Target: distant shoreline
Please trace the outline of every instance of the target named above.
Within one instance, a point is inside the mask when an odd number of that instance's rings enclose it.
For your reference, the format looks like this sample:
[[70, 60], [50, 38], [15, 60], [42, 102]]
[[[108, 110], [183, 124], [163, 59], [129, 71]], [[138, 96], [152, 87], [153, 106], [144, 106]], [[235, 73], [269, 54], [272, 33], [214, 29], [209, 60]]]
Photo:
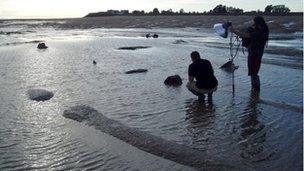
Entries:
[[[247, 15], [241, 14], [243, 15], [172, 15], [142, 16], [115, 16], [93, 17], [78, 18], [60, 19], [27, 19], [17, 20], [19, 19], [11, 20], [0, 20], [0, 22], [11, 21], [45, 21], [45, 25], [60, 29], [81, 29], [104, 28], [124, 28], [128, 29], [133, 28], [185, 28], [189, 27], [201, 29], [208, 29], [213, 28], [213, 24], [220, 23], [231, 21], [234, 25], [234, 26], [241, 29], [245, 29], [252, 24], [252, 20], [255, 15]], [[288, 15], [263, 15], [270, 29], [271, 33], [288, 33], [303, 32], [303, 15], [298, 15], [298, 13], [291, 13]]]
[[83, 17], [71, 17], [53, 18], [16, 18], [8, 19], [10, 18], [4, 19], [0, 19], [0, 23], [1, 21], [16, 20], [20, 21], [33, 20], [63, 20], [74, 19], [87, 18], [112, 17], [171, 17], [190, 16], [188, 17], [195, 16], [202, 16], [200, 17], [209, 16], [252, 16], [260, 15], [263, 16], [302, 16], [303, 18], [304, 13], [302, 12], [292, 12], [288, 13], [283, 13], [285, 14], [279, 13], [252, 13], [234, 14], [229, 13], [223, 14], [219, 13], [219, 14], [214, 13], [198, 14], [182, 14], [164, 15], [131, 15], [133, 14], [127, 15], [120, 15], [102, 16], [94, 16], [96, 17], [87, 16], [87, 15]]
[[95, 13], [90, 13], [82, 18], [99, 17], [106, 17], [123, 16], [130, 16], [128, 17], [135, 16], [155, 16], [153, 17], [160, 16], [254, 16], [258, 15], [265, 16], [303, 16], [303, 12], [299, 12], [281, 13], [252, 13], [248, 12], [246, 13], [239, 14], [235, 13], [211, 13], [187, 14], [174, 14], [166, 15], [162, 14], [156, 15], [147, 14], [141, 15], [128, 14], [124, 15], [107, 15], [93, 16], [89, 16], [89, 14], [93, 14]]
[[[91, 17], [69, 20], [69, 22], [66, 26], [83, 29], [92, 28], [184, 28], [188, 27], [197, 28], [213, 28], [214, 24], [219, 23], [230, 21], [238, 28], [245, 29], [250, 26], [253, 19], [254, 15], [196, 15], [190, 16], [186, 15], [168, 16], [120, 16], [98, 17]], [[264, 17], [272, 33], [286, 33], [303, 32], [303, 15], [291, 15], [279, 16], [269, 15]]]

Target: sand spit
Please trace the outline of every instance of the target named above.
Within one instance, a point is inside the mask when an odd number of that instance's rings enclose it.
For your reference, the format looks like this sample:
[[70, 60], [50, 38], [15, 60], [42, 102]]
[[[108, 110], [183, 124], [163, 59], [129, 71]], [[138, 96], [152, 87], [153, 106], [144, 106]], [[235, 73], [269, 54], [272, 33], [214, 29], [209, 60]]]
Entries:
[[101, 131], [108, 134], [113, 136], [125, 142], [142, 150], [166, 159], [174, 161], [181, 164], [202, 169], [202, 168], [210, 170], [237, 169], [239, 167], [232, 166], [228, 159], [224, 161], [220, 161], [219, 159], [215, 159], [201, 151], [195, 150], [186, 146], [171, 142], [144, 132], [137, 129], [128, 127], [114, 120], [108, 118], [103, 115], [93, 108], [83, 105], [81, 106], [74, 106], [69, 109], [64, 111], [63, 116], [67, 118], [72, 119], [79, 122], [83, 122], [90, 126], [92, 126]]

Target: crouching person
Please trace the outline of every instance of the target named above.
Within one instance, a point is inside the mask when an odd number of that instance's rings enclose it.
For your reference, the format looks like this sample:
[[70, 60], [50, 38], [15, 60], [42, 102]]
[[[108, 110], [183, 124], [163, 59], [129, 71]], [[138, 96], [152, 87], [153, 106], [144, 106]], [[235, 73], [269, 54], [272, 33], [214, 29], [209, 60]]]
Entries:
[[205, 94], [208, 94], [208, 101], [211, 102], [212, 100], [212, 96], [213, 92], [217, 90], [218, 82], [215, 76], [214, 77], [214, 72], [211, 64], [208, 60], [204, 59], [201, 59], [200, 54], [196, 51], [195, 51], [191, 53], [192, 64], [189, 65], [188, 72], [189, 81], [186, 86], [193, 94], [197, 96], [200, 101], [204, 101], [205, 99]]

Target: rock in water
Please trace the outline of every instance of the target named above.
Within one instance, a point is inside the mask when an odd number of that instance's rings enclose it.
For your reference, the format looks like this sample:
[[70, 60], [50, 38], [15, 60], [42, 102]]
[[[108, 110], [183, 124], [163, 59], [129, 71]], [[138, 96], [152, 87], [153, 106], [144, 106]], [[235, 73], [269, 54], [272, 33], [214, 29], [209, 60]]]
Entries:
[[181, 39], [177, 40], [176, 40], [172, 43], [175, 44], [183, 44], [187, 43], [187, 42]]
[[29, 91], [28, 89], [28, 93], [27, 91], [30, 100], [41, 101], [45, 101], [51, 99], [54, 95], [54, 93], [46, 90], [40, 89], [30, 89]]
[[182, 80], [180, 76], [178, 75], [175, 75], [167, 77], [165, 81], [164, 80], [164, 84], [171, 86], [180, 86], [182, 84]]
[[147, 72], [149, 70], [145, 69], [134, 69], [136, 70], [131, 70], [124, 73], [128, 74], [139, 73]]
[[230, 60], [229, 61], [222, 65], [220, 68], [228, 72], [232, 72], [237, 69], [238, 69], [238, 66], [234, 66], [236, 65]]
[[39, 43], [37, 47], [39, 49], [44, 49], [49, 48], [44, 44], [46, 43]]
[[153, 34], [152, 38], [153, 37], [154, 38], [158, 38], [159, 36], [157, 34]]
[[120, 50], [133, 50], [142, 49], [151, 48], [148, 46], [132, 46], [128, 47], [123, 47], [117, 48]]

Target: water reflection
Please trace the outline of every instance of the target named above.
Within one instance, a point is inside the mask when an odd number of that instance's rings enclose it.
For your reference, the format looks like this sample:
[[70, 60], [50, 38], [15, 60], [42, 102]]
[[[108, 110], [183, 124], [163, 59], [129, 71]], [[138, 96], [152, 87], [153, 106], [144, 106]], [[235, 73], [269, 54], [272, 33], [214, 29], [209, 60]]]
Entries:
[[245, 114], [241, 120], [242, 123], [240, 127], [241, 127], [241, 142], [243, 142], [241, 145], [241, 157], [246, 159], [250, 159], [258, 157], [258, 155], [262, 155], [263, 151], [265, 150], [264, 143], [266, 140], [266, 133], [265, 126], [263, 123], [259, 121], [259, 117], [262, 113], [258, 106], [258, 103], [260, 99], [260, 96], [259, 92], [255, 91], [251, 91], [250, 96], [250, 98], [246, 107], [245, 106], [244, 114]]
[[190, 135], [193, 144], [201, 142], [207, 142], [212, 134], [211, 129], [208, 128], [212, 127], [212, 125], [214, 122], [215, 111], [215, 107], [212, 101], [210, 101], [207, 103], [201, 102], [197, 100], [195, 101], [186, 103], [186, 120], [190, 123], [187, 125], [187, 129]]
[[186, 120], [190, 119], [190, 122], [193, 123], [193, 121], [206, 121], [204, 118], [207, 116], [214, 115], [215, 109], [215, 107], [212, 100], [208, 101], [208, 103], [205, 103], [198, 100], [195, 101], [186, 103], [186, 113], [187, 111], [186, 117], [187, 115]]

